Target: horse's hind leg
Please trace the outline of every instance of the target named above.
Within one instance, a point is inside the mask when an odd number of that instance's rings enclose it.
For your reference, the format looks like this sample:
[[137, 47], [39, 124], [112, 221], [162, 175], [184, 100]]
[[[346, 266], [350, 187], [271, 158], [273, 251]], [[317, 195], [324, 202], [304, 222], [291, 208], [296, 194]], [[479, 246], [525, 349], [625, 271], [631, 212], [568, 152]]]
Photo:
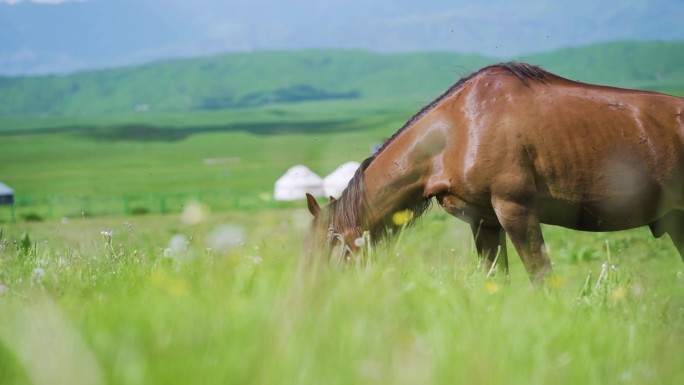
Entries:
[[495, 263], [504, 274], [508, 277], [508, 259], [506, 245], [506, 235], [504, 229], [499, 225], [486, 225], [481, 221], [475, 221], [470, 223], [478, 255], [485, 264], [486, 271], [490, 272]]
[[670, 213], [649, 225], [654, 236], [658, 238], [667, 233], [677, 249], [683, 261], [684, 261], [684, 211], [671, 211]]
[[683, 261], [684, 261], [684, 211], [673, 211], [667, 216], [670, 216], [670, 221], [668, 222], [668, 226], [666, 230], [670, 237], [672, 241], [675, 245]]

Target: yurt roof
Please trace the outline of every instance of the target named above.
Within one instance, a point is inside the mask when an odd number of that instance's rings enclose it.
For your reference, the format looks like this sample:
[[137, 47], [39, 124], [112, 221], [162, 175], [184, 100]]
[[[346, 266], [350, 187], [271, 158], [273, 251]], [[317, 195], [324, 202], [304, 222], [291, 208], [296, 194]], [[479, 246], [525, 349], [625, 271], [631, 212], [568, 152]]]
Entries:
[[12, 195], [14, 194], [14, 190], [5, 184], [1, 182], [0, 183], [0, 195]]
[[360, 162], [351, 161], [341, 165], [328, 175], [324, 179], [324, 183], [328, 183], [333, 182], [339, 180], [347, 182], [351, 179], [356, 171], [360, 165]]
[[301, 165], [297, 165], [292, 167], [282, 176], [276, 181], [276, 187], [281, 185], [285, 186], [286, 185], [292, 186], [293, 185], [313, 185], [320, 184], [323, 182], [322, 178], [305, 166]]

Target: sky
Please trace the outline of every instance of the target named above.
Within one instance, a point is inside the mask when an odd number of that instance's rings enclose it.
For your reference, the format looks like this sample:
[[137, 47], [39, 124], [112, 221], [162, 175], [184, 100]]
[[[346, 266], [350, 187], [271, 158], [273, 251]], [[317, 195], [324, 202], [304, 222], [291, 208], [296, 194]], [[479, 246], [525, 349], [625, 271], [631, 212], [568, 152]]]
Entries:
[[684, 0], [555, 0], [493, 0], [473, 1], [451, 0], [74, 0], [0, 0], [0, 75], [66, 73], [88, 69], [133, 65], [162, 59], [211, 55], [216, 53], [262, 50], [323, 49], [360, 49], [378, 52], [398, 52], [435, 50], [480, 54], [505, 59], [520, 55], [614, 40], [684, 40]]

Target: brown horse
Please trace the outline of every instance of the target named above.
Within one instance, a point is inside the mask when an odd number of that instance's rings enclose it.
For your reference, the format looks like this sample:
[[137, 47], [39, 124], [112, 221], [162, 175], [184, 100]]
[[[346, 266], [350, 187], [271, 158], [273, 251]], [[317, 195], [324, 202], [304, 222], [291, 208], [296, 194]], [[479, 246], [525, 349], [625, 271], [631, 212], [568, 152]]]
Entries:
[[478, 253], [490, 267], [496, 261], [507, 273], [506, 234], [510, 237], [533, 283], [540, 284], [552, 269], [544, 244], [540, 222], [585, 231], [614, 231], [649, 225], [654, 236], [659, 237], [667, 232], [684, 260], [684, 99], [662, 94], [579, 83], [552, 74], [538, 67], [521, 63], [503, 63], [484, 68], [460, 80], [437, 99], [418, 112], [372, 156], [364, 161], [340, 198], [321, 209], [311, 195], [307, 197], [309, 210], [315, 216], [312, 228], [317, 241], [353, 252], [355, 240], [366, 230], [376, 242], [388, 234], [393, 226], [390, 219], [394, 212], [411, 209], [415, 219], [426, 210], [433, 196], [446, 211], [470, 224]]

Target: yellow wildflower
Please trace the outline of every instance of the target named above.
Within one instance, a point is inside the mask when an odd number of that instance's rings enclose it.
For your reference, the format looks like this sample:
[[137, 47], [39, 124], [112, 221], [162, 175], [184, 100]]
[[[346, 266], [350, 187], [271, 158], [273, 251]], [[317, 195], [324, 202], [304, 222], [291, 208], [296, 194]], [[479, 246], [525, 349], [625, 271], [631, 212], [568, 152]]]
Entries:
[[411, 210], [407, 209], [405, 210], [399, 211], [394, 213], [392, 217], [392, 220], [394, 224], [398, 226], [402, 226], [406, 224], [412, 220], [413, 218], [413, 213]]
[[484, 290], [490, 294], [494, 294], [496, 293], [500, 290], [500, 286], [497, 283], [490, 281], [486, 281], [484, 285]]
[[548, 277], [547, 284], [548, 288], [552, 289], [556, 289], [561, 288], [564, 284], [565, 283], [563, 278], [559, 276], [554, 275], [549, 278]]
[[610, 294], [610, 299], [615, 302], [620, 302], [626, 298], [626, 291], [625, 289], [621, 287], [616, 287], [618, 288], [613, 289]]
[[152, 272], [151, 278], [151, 282], [154, 286], [159, 288], [165, 292], [169, 295], [176, 298], [183, 297], [188, 294], [188, 285], [186, 281], [181, 278], [171, 277], [167, 275], [163, 272], [158, 270]]

